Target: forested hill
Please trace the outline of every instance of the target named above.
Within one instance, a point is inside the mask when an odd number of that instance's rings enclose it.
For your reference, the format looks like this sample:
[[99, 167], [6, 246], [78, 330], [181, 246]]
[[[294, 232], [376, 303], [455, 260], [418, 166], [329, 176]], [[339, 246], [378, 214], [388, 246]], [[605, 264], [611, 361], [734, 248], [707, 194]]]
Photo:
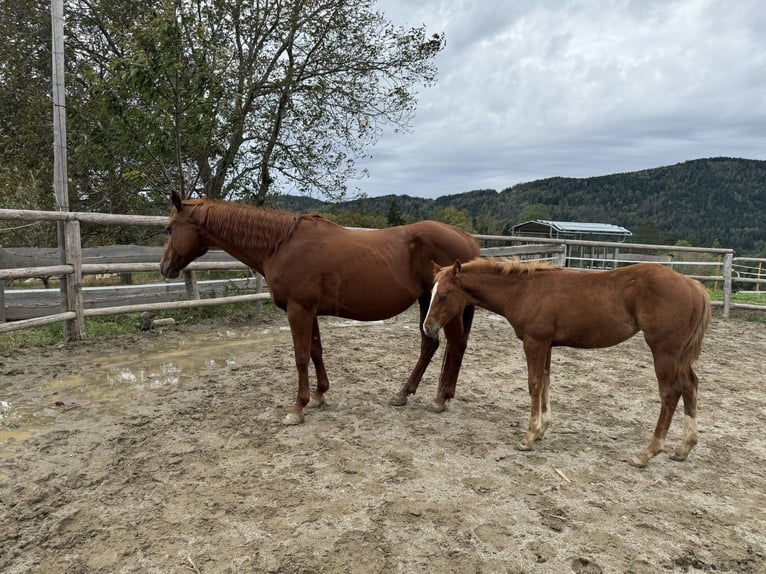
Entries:
[[279, 201], [281, 207], [297, 211], [354, 212], [389, 217], [392, 212], [400, 212], [405, 219], [420, 219], [463, 212], [473, 224], [473, 231], [481, 233], [501, 233], [517, 222], [539, 218], [567, 221], [611, 223], [626, 227], [633, 232], [635, 241], [670, 244], [685, 240], [694, 246], [721, 246], [735, 249], [737, 253], [766, 255], [766, 161], [725, 158], [691, 160], [680, 164], [641, 171], [581, 179], [556, 177], [516, 185], [502, 191], [482, 190], [430, 199], [402, 195], [368, 198], [331, 205], [307, 198], [283, 196]]

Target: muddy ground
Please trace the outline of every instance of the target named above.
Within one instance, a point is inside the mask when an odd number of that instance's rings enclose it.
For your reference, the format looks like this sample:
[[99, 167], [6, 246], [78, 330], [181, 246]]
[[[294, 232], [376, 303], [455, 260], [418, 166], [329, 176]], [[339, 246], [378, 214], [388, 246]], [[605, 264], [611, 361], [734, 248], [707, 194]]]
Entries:
[[[413, 311], [384, 323], [350, 324], [334, 319], [322, 320], [325, 352], [332, 385], [325, 408], [308, 413], [304, 425], [286, 428], [281, 422], [296, 393], [290, 336], [281, 313], [250, 324], [212, 322], [171, 328], [108, 340], [21, 351], [0, 359], [0, 570], [4, 574], [34, 573], [549, 573], [766, 572], [766, 324], [715, 318], [697, 369], [700, 379], [700, 442], [686, 463], [676, 463], [663, 452], [642, 470], [626, 462], [648, 442], [660, 408], [649, 353], [640, 336], [607, 351], [555, 349], [552, 370], [553, 427], [532, 453], [514, 450], [528, 422], [526, 373], [521, 346], [502, 319], [479, 311], [455, 397], [446, 413], [434, 414], [425, 408], [435, 394], [437, 368], [431, 366], [418, 394], [403, 408], [388, 407], [387, 401], [409, 373], [417, 355], [418, 325]], [[680, 437], [683, 417], [676, 416], [667, 445], [669, 453]]]

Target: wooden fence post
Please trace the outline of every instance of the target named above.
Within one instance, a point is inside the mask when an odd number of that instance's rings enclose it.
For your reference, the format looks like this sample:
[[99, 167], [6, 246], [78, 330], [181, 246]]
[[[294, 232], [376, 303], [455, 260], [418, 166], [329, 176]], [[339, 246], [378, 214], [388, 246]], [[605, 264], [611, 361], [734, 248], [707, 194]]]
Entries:
[[[265, 288], [265, 281], [264, 277], [260, 274], [251, 270], [251, 273], [255, 273], [256, 279], [256, 293], [260, 293], [264, 292]], [[263, 306], [263, 301], [258, 301], [256, 308], [260, 311]]]
[[200, 299], [199, 287], [197, 283], [195, 271], [191, 270], [184, 270], [184, 279], [186, 290], [187, 298], [192, 300], [196, 300]]
[[9, 282], [9, 280], [2, 279], [4, 280], [0, 280], [0, 323], [5, 323], [7, 318], [6, 312], [5, 299], [5, 291]]
[[731, 307], [732, 285], [733, 252], [724, 253], [723, 270], [723, 288], [722, 292], [723, 296], [723, 317], [728, 319]]
[[66, 264], [73, 266], [73, 273], [66, 275], [66, 301], [67, 311], [72, 311], [76, 314], [75, 318], [65, 321], [64, 326], [65, 339], [69, 341], [81, 340], [85, 337], [84, 308], [82, 288], [82, 256], [80, 230], [80, 222], [76, 220], [65, 221], [64, 235], [65, 235]]

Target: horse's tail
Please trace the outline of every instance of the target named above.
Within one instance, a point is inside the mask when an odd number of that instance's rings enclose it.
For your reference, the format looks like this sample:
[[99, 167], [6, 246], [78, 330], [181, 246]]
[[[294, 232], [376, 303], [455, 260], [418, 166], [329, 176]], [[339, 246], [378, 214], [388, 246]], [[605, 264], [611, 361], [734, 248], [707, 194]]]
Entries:
[[682, 351], [681, 358], [681, 365], [684, 371], [691, 367], [692, 363], [698, 359], [701, 353], [703, 340], [712, 320], [712, 308], [709, 294], [699, 281], [694, 280], [696, 291], [697, 300], [694, 305], [696, 318], [696, 324], [686, 345]]

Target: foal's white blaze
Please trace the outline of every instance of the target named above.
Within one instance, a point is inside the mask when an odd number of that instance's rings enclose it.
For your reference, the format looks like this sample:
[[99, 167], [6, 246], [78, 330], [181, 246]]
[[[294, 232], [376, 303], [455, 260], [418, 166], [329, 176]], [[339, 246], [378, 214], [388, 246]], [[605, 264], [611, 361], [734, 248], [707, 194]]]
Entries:
[[[430, 315], [431, 309], [433, 305], [435, 299], [437, 295], [438, 286], [438, 282], [436, 282], [432, 290], [431, 298], [428, 309], [427, 316]], [[425, 319], [424, 322], [422, 326], [423, 332], [426, 332], [425, 327]]]

